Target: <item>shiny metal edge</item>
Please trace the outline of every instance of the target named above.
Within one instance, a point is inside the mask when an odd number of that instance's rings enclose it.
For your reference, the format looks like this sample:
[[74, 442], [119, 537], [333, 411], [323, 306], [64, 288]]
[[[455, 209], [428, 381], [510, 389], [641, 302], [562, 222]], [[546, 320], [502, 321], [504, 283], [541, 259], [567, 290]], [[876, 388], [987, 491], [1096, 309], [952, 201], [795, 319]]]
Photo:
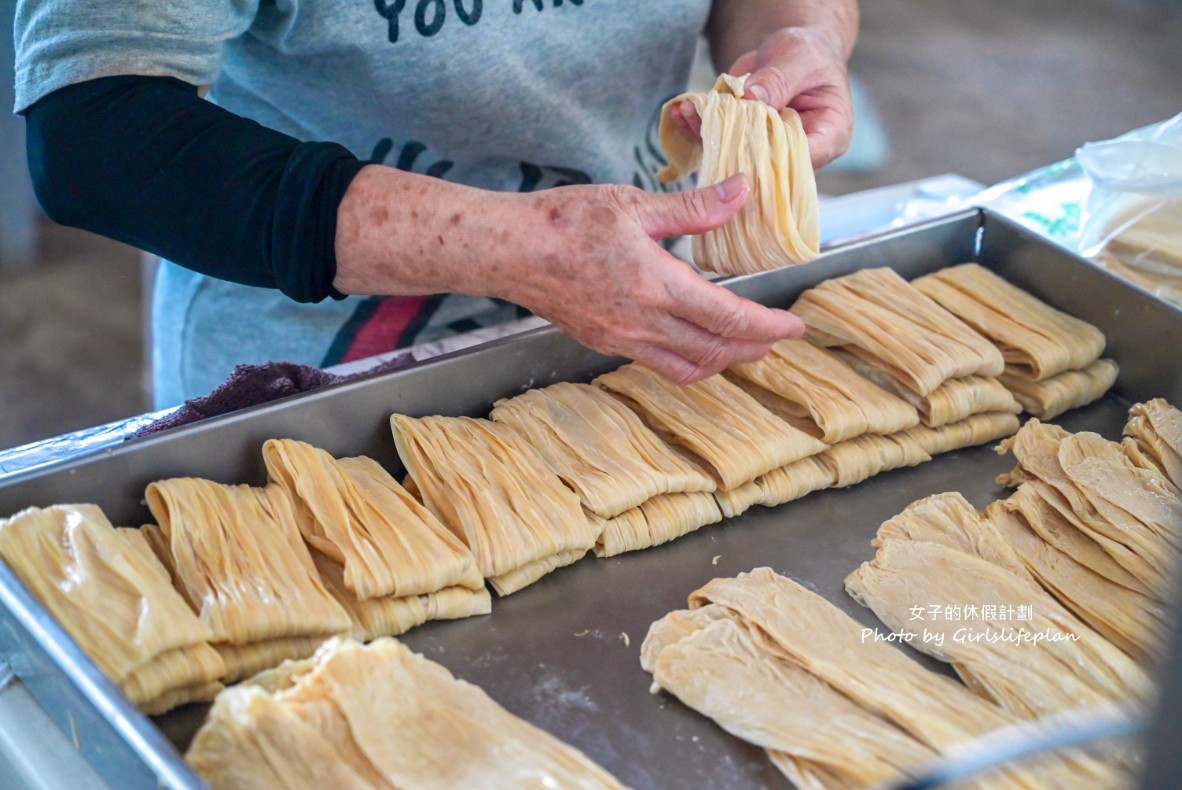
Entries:
[[70, 741], [59, 730], [21, 682], [4, 663], [0, 661], [0, 786], [7, 790], [110, 790], [110, 786], [98, 777], [82, 753], [74, 750]]
[[201, 790], [206, 785], [190, 771], [176, 747], [117, 688], [25, 588], [9, 568], [0, 561], [0, 654], [50, 719], [104, 782], [113, 788], [162, 786], [179, 790]]

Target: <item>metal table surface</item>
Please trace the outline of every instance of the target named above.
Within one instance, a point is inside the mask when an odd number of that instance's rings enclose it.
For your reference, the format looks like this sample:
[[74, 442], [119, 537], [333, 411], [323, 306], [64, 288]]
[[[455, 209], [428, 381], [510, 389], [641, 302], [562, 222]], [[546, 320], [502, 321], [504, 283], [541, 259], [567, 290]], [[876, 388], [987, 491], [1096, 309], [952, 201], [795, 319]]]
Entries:
[[[776, 509], [759, 509], [654, 549], [605, 560], [585, 559], [504, 600], [496, 600], [492, 616], [424, 625], [401, 637], [407, 644], [481, 687], [510, 710], [577, 746], [633, 787], [788, 787], [759, 750], [739, 741], [668, 696], [648, 694], [650, 679], [638, 666], [638, 648], [648, 627], [708, 579], [765, 565], [797, 579], [871, 627], [877, 620], [843, 593], [841, 581], [871, 555], [870, 539], [878, 525], [917, 497], [957, 489], [980, 507], [1003, 493], [992, 479], [1013, 464], [982, 447], [944, 455], [920, 467], [888, 473], [846, 490], [823, 491]], [[545, 329], [463, 353], [234, 414], [0, 483], [0, 512], [63, 501], [96, 501], [118, 523], [142, 523], [142, 487], [153, 479], [189, 473], [228, 482], [262, 483], [261, 442], [276, 435], [302, 438], [337, 454], [365, 452], [392, 469], [398, 468], [386, 418], [389, 412], [485, 414], [493, 399], [559, 380], [584, 380], [617, 364]], [[1109, 337], [1109, 353], [1123, 365], [1117, 391], [1105, 400], [1055, 421], [1072, 430], [1094, 430], [1115, 439], [1130, 401], [1159, 396], [1182, 403], [1182, 371], [1161, 356], [1182, 341], [1182, 313], [994, 216], [970, 212], [836, 251], [811, 266], [733, 279], [728, 287], [765, 303], [783, 306], [815, 282], [869, 266], [890, 264], [908, 278], [963, 260], [980, 260], [1032, 293], [1101, 327]], [[201, 787], [178, 755], [204, 714], [198, 705], [150, 721], [133, 709], [4, 568], [0, 567], [0, 650], [53, 721], [100, 776], [114, 787]]]

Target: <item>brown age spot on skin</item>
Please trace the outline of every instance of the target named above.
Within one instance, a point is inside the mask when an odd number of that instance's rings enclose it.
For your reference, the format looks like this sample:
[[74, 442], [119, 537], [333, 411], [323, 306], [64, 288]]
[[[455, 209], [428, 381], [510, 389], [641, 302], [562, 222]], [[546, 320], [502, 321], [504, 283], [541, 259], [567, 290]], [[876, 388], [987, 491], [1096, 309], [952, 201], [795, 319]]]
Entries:
[[590, 223], [607, 228], [614, 226], [619, 221], [616, 213], [606, 206], [599, 206], [594, 206], [590, 211], [588, 217]]
[[459, 224], [461, 217], [460, 213], [456, 213], [451, 215], [450, 222], [453, 226]]
[[382, 225], [389, 219], [389, 211], [385, 204], [379, 202], [370, 206], [368, 214], [370, 222], [376, 225]]
[[437, 239], [437, 241], [440, 247], [444, 246], [444, 240], [442, 236], [438, 234]]
[[411, 218], [416, 221], [419, 217], [419, 215], [417, 211], [412, 209], [411, 214]]
[[573, 279], [573, 275], [568, 269], [563, 258], [559, 254], [551, 253], [544, 256], [542, 263], [543, 268], [546, 273], [557, 279], [568, 280]]

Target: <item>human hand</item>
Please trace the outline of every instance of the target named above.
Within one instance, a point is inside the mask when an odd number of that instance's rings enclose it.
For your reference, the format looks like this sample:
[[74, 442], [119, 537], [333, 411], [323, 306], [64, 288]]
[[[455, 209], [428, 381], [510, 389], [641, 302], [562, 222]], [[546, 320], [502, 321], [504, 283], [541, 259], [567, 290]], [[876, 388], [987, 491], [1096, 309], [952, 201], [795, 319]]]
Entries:
[[711, 187], [661, 195], [617, 185], [564, 187], [521, 196], [532, 201], [527, 222], [520, 225], [529, 240], [514, 248], [518, 261], [501, 295], [552, 321], [572, 338], [602, 353], [627, 356], [679, 383], [690, 383], [716, 373], [733, 363], [761, 359], [776, 340], [802, 337], [805, 325], [789, 312], [760, 306], [702, 278], [691, 266], [669, 254], [655, 240], [677, 235], [701, 233], [721, 225], [737, 212], [750, 188], [741, 174]]
[[723, 224], [739, 210], [750, 188], [742, 174], [710, 187], [667, 194], [652, 194], [623, 185], [567, 186], [525, 194], [485, 191], [380, 166], [368, 166], [356, 176], [337, 211], [335, 288], [346, 294], [406, 295], [455, 292], [508, 299], [547, 319], [580, 342], [602, 353], [629, 357], [682, 384], [717, 373], [732, 363], [761, 359], [776, 340], [803, 336], [804, 324], [789, 312], [760, 306], [706, 280], [655, 242], [666, 237], [704, 232]]
[[[778, 110], [789, 106], [799, 113], [807, 136], [813, 167], [819, 168], [841, 155], [848, 149], [853, 127], [853, 112], [844, 46], [838, 37], [811, 27], [783, 28], [765, 39], [759, 49], [749, 51], [740, 56], [727, 72], [734, 75], [749, 74], [745, 87], [745, 98], [763, 101]], [[696, 134], [700, 134], [700, 119], [692, 102], [683, 101], [677, 109], [684, 124]]]

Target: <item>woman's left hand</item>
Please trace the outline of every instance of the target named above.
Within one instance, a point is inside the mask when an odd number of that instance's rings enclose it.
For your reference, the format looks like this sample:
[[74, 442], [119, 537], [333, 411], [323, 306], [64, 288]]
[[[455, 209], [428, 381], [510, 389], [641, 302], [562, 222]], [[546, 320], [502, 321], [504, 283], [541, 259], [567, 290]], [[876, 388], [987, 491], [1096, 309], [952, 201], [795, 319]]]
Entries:
[[[747, 74], [745, 98], [762, 100], [778, 110], [790, 106], [799, 113], [808, 138], [813, 168], [820, 168], [845, 152], [849, 146], [854, 122], [849, 77], [846, 62], [853, 38], [839, 26], [802, 25], [782, 28], [764, 39], [758, 48], [743, 52], [726, 71], [736, 76]], [[700, 133], [700, 121], [692, 102], [685, 101], [679, 109], [684, 121], [696, 133]]]

